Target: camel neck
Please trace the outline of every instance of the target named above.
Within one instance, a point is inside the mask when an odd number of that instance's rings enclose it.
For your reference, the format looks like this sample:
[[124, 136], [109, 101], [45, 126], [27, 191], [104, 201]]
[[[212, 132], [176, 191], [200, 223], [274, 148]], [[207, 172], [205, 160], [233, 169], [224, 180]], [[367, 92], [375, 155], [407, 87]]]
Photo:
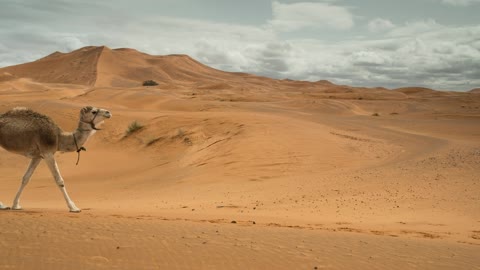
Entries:
[[[86, 128], [87, 129], [81, 129], [77, 128], [72, 134], [72, 138], [74, 135], [77, 146], [80, 147], [84, 145], [82, 144], [85, 144], [89, 137], [95, 133], [95, 130], [90, 129]], [[79, 149], [74, 149], [77, 150]]]
[[74, 130], [74, 134], [77, 131], [83, 132], [84, 131], [90, 131], [94, 130], [91, 125], [91, 124], [87, 122], [79, 121], [78, 126], [75, 132]]
[[62, 132], [59, 138], [58, 150], [64, 152], [71, 152], [76, 151], [84, 145], [90, 136], [94, 134], [95, 130], [90, 129], [86, 126], [82, 126], [80, 123], [79, 126], [75, 131], [71, 132]]

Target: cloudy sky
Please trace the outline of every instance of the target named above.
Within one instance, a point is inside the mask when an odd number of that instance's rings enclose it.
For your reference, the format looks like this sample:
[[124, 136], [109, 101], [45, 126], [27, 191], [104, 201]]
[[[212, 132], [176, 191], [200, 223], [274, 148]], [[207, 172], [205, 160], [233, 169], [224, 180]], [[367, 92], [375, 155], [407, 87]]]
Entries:
[[325, 79], [338, 83], [359, 86], [383, 86], [391, 88], [416, 85], [440, 89], [461, 91], [480, 87], [480, 0], [313, 0], [305, 1], [283, 0], [119, 0], [115, 1], [97, 0], [0, 0], [0, 67], [32, 61], [56, 51], [68, 52], [89, 45], [105, 45], [111, 48], [130, 47], [147, 53], [160, 55], [176, 53], [187, 54], [212, 67], [230, 71], [241, 71], [273, 77], [315, 81]]

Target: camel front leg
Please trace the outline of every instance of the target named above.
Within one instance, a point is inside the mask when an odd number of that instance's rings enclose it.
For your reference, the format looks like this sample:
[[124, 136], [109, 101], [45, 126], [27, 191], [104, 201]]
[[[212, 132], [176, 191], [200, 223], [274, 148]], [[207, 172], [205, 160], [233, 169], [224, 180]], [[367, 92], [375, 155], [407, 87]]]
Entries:
[[11, 208], [5, 205], [1, 202], [0, 203], [0, 210], [7, 210]]
[[81, 209], [78, 208], [70, 198], [66, 190], [65, 186], [64, 181], [61, 175], [56, 162], [54, 158], [53, 154], [49, 154], [44, 157], [47, 164], [58, 186], [62, 192], [65, 199], [68, 207], [70, 210], [70, 212], [81, 212]]
[[19, 203], [22, 192], [28, 183], [33, 173], [41, 160], [41, 158], [33, 158], [30, 163], [28, 168], [23, 177], [21, 185], [17, 193], [13, 202], [12, 209], [17, 210], [21, 210], [22, 208]]

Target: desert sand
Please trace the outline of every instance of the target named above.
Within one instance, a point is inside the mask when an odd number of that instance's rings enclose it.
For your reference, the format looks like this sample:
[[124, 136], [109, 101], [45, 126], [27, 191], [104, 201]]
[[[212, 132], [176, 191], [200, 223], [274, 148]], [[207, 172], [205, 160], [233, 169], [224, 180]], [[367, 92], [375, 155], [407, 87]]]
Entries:
[[[0, 211], [0, 269], [480, 269], [480, 96], [476, 90], [464, 93], [441, 91], [416, 87], [394, 89], [341, 86], [326, 81], [310, 82], [272, 79], [243, 73], [230, 73], [210, 68], [185, 55], [153, 56], [130, 49], [112, 49], [103, 47], [86, 47], [70, 53], [57, 52], [33, 62], [0, 69], [0, 114], [16, 106], [27, 107], [50, 116], [65, 130], [72, 131], [76, 128], [79, 111], [86, 104], [106, 108], [114, 114], [87, 143], [78, 166], [76, 153], [57, 153], [56, 158], [71, 197], [83, 211], [78, 214], [70, 213], [45, 164], [41, 163], [21, 197], [23, 211]], [[10, 206], [29, 160], [0, 148], [1, 201]], [[144, 127], [128, 134], [127, 128], [135, 120]], [[142, 87], [142, 81], [157, 80], [158, 86]]]

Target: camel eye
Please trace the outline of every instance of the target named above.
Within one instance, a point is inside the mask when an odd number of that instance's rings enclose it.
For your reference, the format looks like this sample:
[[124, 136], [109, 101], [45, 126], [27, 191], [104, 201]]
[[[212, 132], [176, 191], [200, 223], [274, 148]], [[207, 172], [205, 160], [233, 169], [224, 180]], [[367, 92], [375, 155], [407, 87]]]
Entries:
[[98, 111], [92, 111], [92, 114], [97, 114]]

